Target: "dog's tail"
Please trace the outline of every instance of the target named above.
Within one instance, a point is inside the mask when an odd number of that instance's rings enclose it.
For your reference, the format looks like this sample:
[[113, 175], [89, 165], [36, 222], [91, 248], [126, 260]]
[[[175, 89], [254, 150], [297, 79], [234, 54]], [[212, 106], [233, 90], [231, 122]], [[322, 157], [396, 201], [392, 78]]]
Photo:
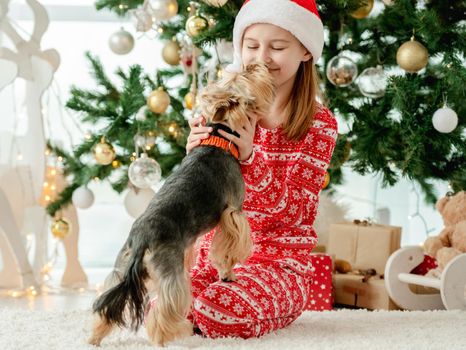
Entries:
[[106, 319], [108, 323], [123, 327], [130, 326], [134, 329], [137, 330], [144, 320], [144, 297], [146, 293], [146, 288], [144, 284], [144, 279], [147, 273], [143, 262], [145, 251], [144, 247], [135, 247], [124, 274], [121, 282], [120, 282], [101, 295], [93, 304], [93, 311]]

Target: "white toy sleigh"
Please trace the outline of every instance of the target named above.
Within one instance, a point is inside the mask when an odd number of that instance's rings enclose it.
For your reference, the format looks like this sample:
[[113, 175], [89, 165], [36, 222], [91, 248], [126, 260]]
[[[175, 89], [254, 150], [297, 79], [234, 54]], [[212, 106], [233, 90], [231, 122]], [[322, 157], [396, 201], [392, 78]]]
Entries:
[[[445, 309], [449, 310], [458, 309], [466, 310], [465, 290], [466, 286], [466, 254], [458, 255], [448, 263], [442, 272], [440, 279], [433, 277], [423, 276], [409, 273], [424, 260], [424, 256], [422, 248], [418, 246], [408, 246], [400, 249], [391, 255], [387, 262], [385, 270], [385, 284], [389, 295], [396, 304], [403, 309], [412, 310], [426, 310]], [[437, 294], [417, 294], [410, 288], [409, 284], [420, 286], [433, 288], [439, 291]]]

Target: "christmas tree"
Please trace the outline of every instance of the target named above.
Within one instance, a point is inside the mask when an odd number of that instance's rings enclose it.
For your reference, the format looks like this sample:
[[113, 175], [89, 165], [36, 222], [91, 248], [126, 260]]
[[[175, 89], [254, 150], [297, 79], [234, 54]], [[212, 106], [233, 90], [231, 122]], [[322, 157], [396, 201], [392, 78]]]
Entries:
[[[466, 74], [464, 63], [466, 44], [466, 28], [464, 24], [465, 1], [440, 1], [386, 0], [374, 7], [374, 0], [318, 0], [318, 9], [327, 32], [323, 58], [317, 63], [321, 76], [324, 102], [348, 129], [340, 134], [328, 174], [328, 188], [343, 181], [341, 168], [344, 164], [360, 174], [381, 173], [384, 185], [393, 185], [402, 177], [408, 178], [420, 185], [428, 202], [436, 202], [433, 181], [446, 181], [455, 192], [466, 188], [466, 137], [464, 131], [466, 120], [464, 103]], [[166, 42], [161, 56], [172, 68], [160, 70], [152, 77], [144, 73], [139, 65], [115, 72], [121, 82], [119, 89], [105, 73], [101, 61], [87, 54], [99, 89], [92, 92], [74, 87], [67, 107], [79, 112], [83, 121], [103, 125], [99, 132], [89, 136], [69, 154], [50, 144], [52, 151], [63, 158], [65, 175], [70, 175], [70, 184], [48, 208], [51, 216], [69, 202], [74, 191], [96, 178], [109, 180], [116, 191], [120, 192], [129, 186], [147, 187], [169, 174], [185, 155], [184, 147], [189, 130], [187, 120], [195, 108], [197, 92], [206, 84], [220, 76], [226, 63], [222, 59], [225, 43], [231, 40], [235, 16], [244, 2], [240, 0], [205, 0], [201, 1], [167, 0], [97, 0], [95, 8], [112, 10], [119, 16], [133, 16], [138, 31], [157, 31], [159, 39]], [[120, 54], [128, 51], [132, 39], [126, 31], [112, 38], [110, 44], [113, 51]], [[147, 166], [146, 178], [128, 177], [137, 166]]]

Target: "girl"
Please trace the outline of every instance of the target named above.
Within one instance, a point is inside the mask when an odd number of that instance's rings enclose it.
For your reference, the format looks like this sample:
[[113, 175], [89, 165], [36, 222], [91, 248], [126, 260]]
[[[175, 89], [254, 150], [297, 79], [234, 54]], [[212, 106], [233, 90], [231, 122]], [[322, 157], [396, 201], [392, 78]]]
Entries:
[[[319, 59], [323, 46], [323, 28], [314, 0], [247, 0], [237, 16], [233, 33], [235, 60], [227, 69], [238, 70], [244, 65], [257, 61], [265, 62], [274, 78], [277, 88], [275, 102], [267, 115], [250, 115], [250, 124], [238, 131], [240, 138], [223, 132], [223, 136], [238, 146], [242, 171], [246, 187], [246, 194], [243, 209], [248, 217], [254, 239], [254, 252], [245, 264], [235, 269], [237, 281], [228, 283], [219, 281], [216, 271], [208, 261], [207, 255], [214, 231], [204, 236], [196, 264], [191, 272], [194, 303], [192, 315], [193, 321], [203, 335], [210, 337], [257, 337], [290, 324], [301, 314], [308, 301], [313, 269], [309, 256], [318, 239], [312, 227], [316, 213], [319, 195], [335, 144], [337, 135], [337, 123], [329, 110], [317, 102], [318, 86], [314, 63]], [[191, 132], [188, 139], [187, 152], [199, 145], [201, 141], [209, 136], [210, 128], [205, 126], [205, 120], [201, 117], [190, 120]]]

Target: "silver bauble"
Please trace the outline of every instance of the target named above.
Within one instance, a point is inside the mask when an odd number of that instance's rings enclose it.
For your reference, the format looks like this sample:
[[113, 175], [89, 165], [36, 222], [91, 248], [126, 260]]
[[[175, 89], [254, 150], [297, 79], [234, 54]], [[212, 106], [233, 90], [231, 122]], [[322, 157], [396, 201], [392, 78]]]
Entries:
[[330, 60], [327, 65], [326, 70], [326, 75], [328, 79], [332, 84], [340, 87], [344, 87], [349, 85], [357, 78], [358, 70], [356, 64], [349, 58], [345, 56], [341, 55], [337, 55]]
[[161, 169], [159, 164], [153, 159], [148, 157], [146, 153], [143, 153], [140, 158], [136, 159], [130, 166], [128, 171], [128, 175], [131, 182], [133, 184], [137, 187], [142, 189], [151, 187], [152, 186], [158, 184], [161, 179]]
[[109, 47], [115, 54], [122, 55], [129, 53], [133, 49], [134, 45], [134, 39], [132, 35], [128, 32], [122, 28], [120, 30], [112, 34], [109, 39]]
[[359, 75], [356, 81], [360, 91], [364, 96], [372, 98], [378, 98], [382, 97], [385, 93], [387, 85], [387, 78], [381, 65], [380, 66], [367, 68]]

